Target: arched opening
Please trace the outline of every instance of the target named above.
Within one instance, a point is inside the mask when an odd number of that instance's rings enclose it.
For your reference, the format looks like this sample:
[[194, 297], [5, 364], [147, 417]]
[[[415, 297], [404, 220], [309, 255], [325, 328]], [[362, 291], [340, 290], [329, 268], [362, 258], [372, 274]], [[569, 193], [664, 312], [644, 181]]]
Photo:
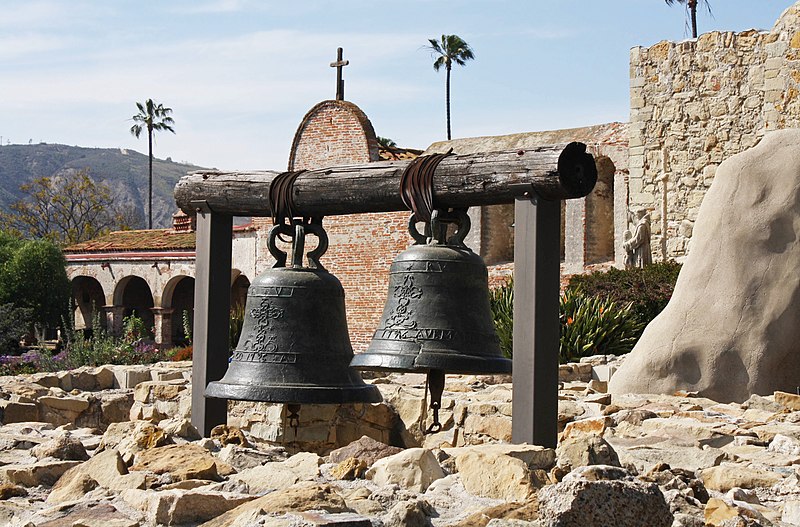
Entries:
[[617, 169], [611, 159], [605, 156], [600, 156], [595, 159], [599, 177], [593, 191], [586, 197], [586, 233], [585, 260], [587, 264], [604, 262], [614, 260], [614, 175]]
[[74, 322], [76, 330], [83, 330], [90, 337], [94, 322], [96, 316], [101, 327], [106, 329], [106, 318], [103, 313], [103, 307], [105, 304], [105, 296], [102, 286], [98, 280], [92, 277], [84, 276], [77, 276], [72, 281], [72, 296], [74, 307]]
[[171, 342], [178, 345], [187, 345], [193, 328], [195, 278], [187, 276], [178, 276], [169, 281], [162, 295], [162, 308], [171, 308], [170, 321]]
[[119, 305], [123, 306], [123, 317], [128, 317], [134, 315], [142, 319], [152, 338], [153, 335], [154, 317], [152, 310], [154, 306], [153, 297], [149, 286], [143, 278], [136, 276], [129, 276], [120, 281], [115, 291], [115, 305]]
[[238, 274], [232, 282], [231, 289], [231, 294], [230, 301], [232, 310], [244, 308], [247, 296], [247, 292], [250, 286], [250, 280], [243, 274]]

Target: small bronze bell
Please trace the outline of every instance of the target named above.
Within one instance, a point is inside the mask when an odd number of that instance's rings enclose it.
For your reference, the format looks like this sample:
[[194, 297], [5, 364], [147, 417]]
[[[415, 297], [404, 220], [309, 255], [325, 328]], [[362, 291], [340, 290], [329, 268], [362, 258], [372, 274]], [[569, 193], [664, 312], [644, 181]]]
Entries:
[[[409, 230], [416, 243], [397, 257], [390, 268], [389, 294], [380, 323], [367, 350], [353, 357], [351, 365], [357, 369], [414, 372], [427, 372], [434, 413], [443, 390], [445, 373], [479, 374], [511, 373], [511, 361], [502, 355], [490, 311], [487, 269], [481, 258], [463, 243], [471, 224], [464, 210], [445, 212], [434, 210], [427, 230], [430, 236], [423, 236], [416, 228], [416, 214], [410, 219]], [[456, 225], [456, 232], [446, 240], [448, 222]]]
[[[280, 224], [270, 231], [268, 243], [270, 251], [276, 259], [275, 267], [258, 276], [248, 290], [242, 333], [226, 374], [220, 381], [209, 383], [205, 393], [210, 397], [257, 401], [290, 403], [290, 410], [296, 419], [297, 405], [306, 403], [333, 404], [356, 402], [380, 402], [381, 396], [377, 387], [364, 383], [357, 371], [348, 366], [353, 355], [346, 322], [344, 292], [339, 280], [323, 268], [319, 261], [328, 244], [327, 235], [320, 223], [308, 223], [298, 220], [291, 224]], [[292, 237], [292, 265], [286, 266], [287, 254], [276, 247], [276, 237], [280, 234]], [[303, 266], [304, 239], [307, 234], [315, 234], [319, 239], [318, 247], [307, 254], [309, 266]]]

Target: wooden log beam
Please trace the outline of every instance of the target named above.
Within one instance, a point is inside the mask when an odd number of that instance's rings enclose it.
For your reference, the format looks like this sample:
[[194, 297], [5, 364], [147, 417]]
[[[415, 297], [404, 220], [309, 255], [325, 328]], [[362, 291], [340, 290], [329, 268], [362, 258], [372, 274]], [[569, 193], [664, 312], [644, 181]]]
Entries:
[[[462, 207], [513, 203], [523, 186], [549, 201], [583, 197], [594, 188], [597, 176], [594, 160], [581, 142], [565, 145], [549, 145], [526, 150], [449, 156], [438, 165], [433, 180], [434, 204], [440, 207]], [[319, 216], [407, 210], [400, 197], [399, 186], [402, 173], [411, 161], [390, 161], [348, 166], [340, 166], [309, 171], [299, 176], [294, 185], [294, 202], [299, 214], [306, 216]], [[195, 213], [197, 203], [204, 203], [212, 212], [241, 216], [271, 216], [268, 197], [270, 183], [278, 173], [269, 171], [249, 172], [201, 171], [184, 176], [176, 185], [174, 195], [178, 206], [186, 213]]]

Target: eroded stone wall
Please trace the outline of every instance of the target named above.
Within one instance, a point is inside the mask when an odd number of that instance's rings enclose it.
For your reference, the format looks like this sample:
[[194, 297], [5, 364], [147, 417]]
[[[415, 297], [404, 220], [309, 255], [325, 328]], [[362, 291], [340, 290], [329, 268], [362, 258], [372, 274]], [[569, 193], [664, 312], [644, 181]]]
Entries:
[[[800, 126], [800, 1], [783, 13], [771, 31], [713, 32], [679, 43], [663, 41], [648, 48], [638, 47], [631, 49], [631, 105], [629, 175], [629, 207], [634, 208], [645, 207], [651, 210], [654, 257], [661, 259], [665, 250], [668, 257], [680, 257], [687, 253], [699, 206], [714, 178], [717, 166], [725, 159], [755, 145], [767, 131]], [[666, 239], [662, 210], [666, 198]]]

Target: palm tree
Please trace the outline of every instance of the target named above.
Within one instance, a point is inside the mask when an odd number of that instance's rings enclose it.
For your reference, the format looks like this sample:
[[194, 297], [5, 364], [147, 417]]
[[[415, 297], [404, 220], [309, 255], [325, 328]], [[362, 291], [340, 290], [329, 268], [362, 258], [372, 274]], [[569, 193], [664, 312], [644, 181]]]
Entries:
[[148, 211], [149, 215], [148, 228], [153, 229], [153, 211], [152, 207], [153, 189], [153, 132], [165, 130], [175, 133], [173, 127], [174, 121], [170, 116], [172, 109], [165, 107], [161, 104], [156, 104], [152, 99], [148, 99], [143, 103], [136, 103], [139, 112], [131, 118], [135, 124], [130, 128], [130, 132], [138, 139], [143, 130], [146, 128], [148, 136], [149, 176], [148, 203]]
[[710, 3], [706, 0], [665, 0], [666, 3], [671, 6], [676, 3], [685, 5], [691, 21], [692, 37], [696, 39], [698, 35], [697, 28], [697, 9], [699, 4], [701, 4], [711, 13]]
[[429, 39], [430, 45], [425, 47], [431, 51], [431, 55], [435, 58], [433, 65], [434, 71], [439, 71], [443, 65], [446, 70], [446, 100], [447, 122], [447, 140], [451, 139], [450, 95], [450, 81], [452, 64], [454, 63], [461, 66], [465, 66], [467, 60], [474, 60], [474, 53], [468, 44], [462, 39], [456, 35], [442, 35], [440, 41], [433, 39]]

